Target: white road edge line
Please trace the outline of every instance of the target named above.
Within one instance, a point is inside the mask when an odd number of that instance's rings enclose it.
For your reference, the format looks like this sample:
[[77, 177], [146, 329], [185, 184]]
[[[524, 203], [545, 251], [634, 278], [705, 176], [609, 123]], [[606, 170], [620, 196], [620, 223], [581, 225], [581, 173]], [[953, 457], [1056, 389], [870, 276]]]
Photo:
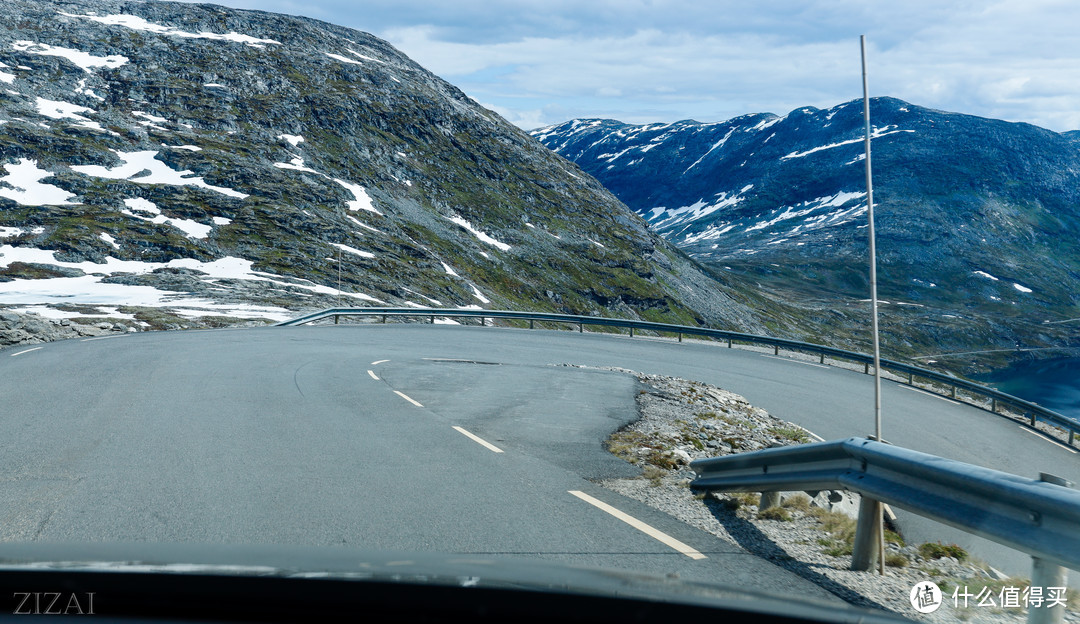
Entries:
[[374, 366], [379, 365], [379, 364], [388, 362], [389, 360], [383, 359], [385, 360], [380, 360], [372, 362], [371, 365]]
[[804, 429], [808, 434], [808, 435], [814, 439], [819, 442], [825, 442], [824, 438], [821, 437], [814, 433]]
[[424, 407], [422, 404], [418, 402], [401, 392], [400, 391], [394, 390], [393, 392], [402, 398], [409, 402], [418, 407]]
[[937, 394], [925, 391], [921, 389], [906, 385], [902, 385], [901, 387], [935, 398], [951, 403], [957, 403], [959, 402], [954, 400], [949, 397], [942, 396]]
[[1064, 449], [1076, 455], [1079, 451], [1068, 446], [1058, 441], [1052, 439], [1048, 437], [1041, 432], [1031, 430], [1029, 427], [1019, 426], [1020, 429], [1031, 434], [1041, 438]]
[[[100, 340], [117, 338], [122, 337], [127, 334], [117, 334], [119, 335], [103, 336], [95, 337], [91, 338], [87, 338], [82, 340], [83, 342]], [[198, 331], [200, 330], [195, 330]]]
[[807, 365], [820, 368], [827, 369], [832, 369], [834, 368], [829, 366], [785, 357], [762, 354], [762, 357], [790, 362]]
[[503, 453], [503, 450], [489, 443], [481, 438], [459, 426], [453, 426], [452, 428], [479, 444], [496, 453]]
[[568, 493], [604, 511], [686, 556], [696, 560], [708, 558], [705, 555], [676, 539], [633, 517], [581, 491], [572, 490]]
[[44, 347], [36, 347], [34, 348], [28, 349], [26, 350], [11, 354], [11, 357], [13, 357], [41, 349]]
[[367, 370], [367, 372], [371, 378], [377, 381], [379, 380], [379, 376], [378, 378], [375, 373], [371, 370]]

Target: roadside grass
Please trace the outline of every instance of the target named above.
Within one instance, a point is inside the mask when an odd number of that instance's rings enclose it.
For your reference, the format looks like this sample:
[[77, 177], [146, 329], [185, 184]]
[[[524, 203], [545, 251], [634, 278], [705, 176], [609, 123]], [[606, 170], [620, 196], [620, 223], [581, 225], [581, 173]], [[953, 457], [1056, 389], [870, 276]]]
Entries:
[[968, 553], [961, 547], [955, 544], [929, 543], [922, 544], [918, 547], [920, 556], [926, 559], [938, 559], [946, 557], [950, 557], [962, 562], [968, 559]]
[[782, 440], [792, 441], [801, 444], [810, 442], [811, 438], [807, 432], [801, 428], [792, 426], [781, 426], [777, 427], [772, 427], [767, 431], [771, 435]]
[[653, 465], [644, 465], [642, 476], [649, 481], [652, 487], [659, 487], [662, 483], [662, 477], [667, 473], [663, 469]]
[[825, 547], [825, 554], [836, 557], [850, 556], [853, 551], [853, 546], [856, 528], [856, 521], [844, 514], [819, 507], [809, 507], [808, 515], [817, 519], [821, 529], [826, 533], [827, 537], [818, 540], [818, 544]]
[[634, 464], [639, 461], [635, 452], [637, 449], [647, 445], [649, 441], [648, 436], [640, 432], [629, 430], [620, 430], [611, 435], [605, 443], [607, 450], [617, 457]]
[[903, 553], [887, 553], [885, 559], [886, 566], [898, 568], [906, 567], [910, 565], [909, 559]]
[[719, 499], [722, 505], [727, 509], [733, 512], [743, 507], [758, 506], [760, 502], [760, 495], [754, 493], [738, 492], [726, 493], [722, 495], [723, 497]]
[[807, 514], [811, 508], [810, 499], [806, 494], [800, 493], [783, 499], [781, 506], [790, 509], [794, 509]]
[[758, 512], [756, 517], [759, 519], [784, 521], [789, 523], [793, 519], [790, 511], [781, 506], [774, 507]]

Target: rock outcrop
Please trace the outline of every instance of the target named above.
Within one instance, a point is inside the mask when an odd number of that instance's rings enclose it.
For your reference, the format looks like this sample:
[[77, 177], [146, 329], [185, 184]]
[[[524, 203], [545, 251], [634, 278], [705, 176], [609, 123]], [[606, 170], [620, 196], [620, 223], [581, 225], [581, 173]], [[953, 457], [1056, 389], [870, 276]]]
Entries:
[[375, 36], [315, 20], [207, 5], [161, 2], [4, 0], [0, 42], [0, 306], [77, 304], [116, 307], [143, 326], [155, 326], [161, 309], [195, 322], [208, 317], [280, 319], [331, 303], [495, 307], [623, 316], [762, 331], [761, 317], [659, 236], [595, 180]]

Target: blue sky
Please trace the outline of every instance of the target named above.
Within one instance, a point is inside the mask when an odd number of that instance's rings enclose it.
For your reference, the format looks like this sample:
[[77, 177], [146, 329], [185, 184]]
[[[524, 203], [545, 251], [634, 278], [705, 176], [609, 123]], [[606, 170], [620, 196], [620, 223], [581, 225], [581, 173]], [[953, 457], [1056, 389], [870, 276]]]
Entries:
[[307, 16], [365, 31], [384, 39], [485, 106], [526, 130], [579, 117], [609, 117], [632, 123], [680, 120], [718, 121], [753, 112], [785, 113], [803, 106], [830, 107], [862, 96], [858, 36], [867, 34], [871, 95], [889, 95], [932, 108], [1036, 124], [1057, 131], [1080, 129], [1080, 2], [1061, 0], [968, 1], [964, 0], [731, 0], [363, 0], [221, 0], [217, 4]]

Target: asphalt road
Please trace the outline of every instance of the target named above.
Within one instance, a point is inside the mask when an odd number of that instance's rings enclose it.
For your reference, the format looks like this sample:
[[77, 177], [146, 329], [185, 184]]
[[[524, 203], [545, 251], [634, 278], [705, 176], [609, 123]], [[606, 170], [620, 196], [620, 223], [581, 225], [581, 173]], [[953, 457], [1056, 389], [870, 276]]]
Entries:
[[[872, 425], [872, 378], [856, 373], [707, 344], [562, 332], [419, 325], [331, 326], [137, 334], [98, 340], [78, 340], [0, 351], [0, 412], [5, 434], [0, 440], [0, 540], [287, 544], [530, 556], [576, 564], [668, 574], [778, 593], [836, 599], [814, 584], [632, 500], [594, 486], [588, 479], [636, 472], [604, 452], [600, 444], [606, 434], [634, 417], [634, 380], [629, 376], [556, 365], [613, 366], [704, 381], [742, 394], [754, 404], [830, 439], [868, 433]], [[899, 445], [1024, 475], [1047, 471], [1080, 482], [1073, 452], [982, 410], [885, 383], [885, 438]], [[910, 536], [959, 542], [1003, 567], [1014, 565], [961, 532], [957, 540], [938, 525], [901, 518]], [[654, 530], [650, 535], [611, 514], [624, 514]], [[1027, 559], [1020, 556], [1018, 573], [1027, 572]]]

